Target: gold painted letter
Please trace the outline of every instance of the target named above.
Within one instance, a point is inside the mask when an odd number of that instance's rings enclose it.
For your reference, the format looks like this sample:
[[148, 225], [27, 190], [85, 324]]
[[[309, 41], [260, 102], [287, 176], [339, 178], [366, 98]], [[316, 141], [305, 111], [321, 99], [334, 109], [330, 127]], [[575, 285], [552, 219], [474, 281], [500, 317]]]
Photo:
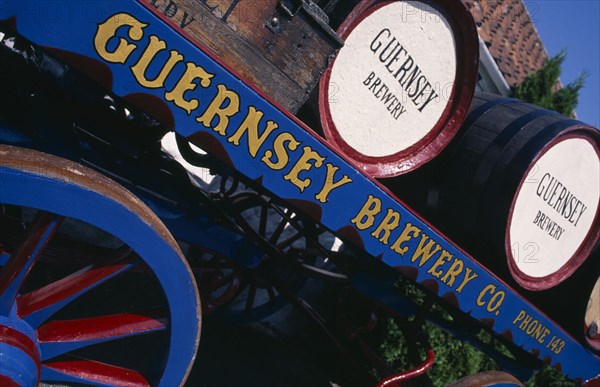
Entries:
[[411, 260], [414, 264], [414, 262], [421, 257], [419, 264], [418, 262], [419, 267], [423, 266], [429, 259], [441, 249], [440, 245], [433, 240], [429, 238], [429, 236], [423, 233], [421, 236], [421, 240], [412, 257]]
[[314, 166], [308, 161], [315, 161], [314, 165], [318, 168], [322, 166], [323, 162], [325, 159], [318, 154], [318, 153], [308, 146], [303, 147], [303, 153], [300, 158], [292, 168], [288, 174], [284, 176], [284, 179], [289, 181], [300, 189], [301, 193], [313, 182], [309, 178], [301, 179], [299, 177], [300, 172], [309, 170]]
[[124, 13], [120, 13], [112, 16], [103, 23], [98, 26], [94, 41], [95, 48], [98, 54], [105, 60], [112, 63], [125, 63], [129, 56], [137, 46], [127, 42], [124, 38], [120, 38], [118, 45], [114, 51], [110, 52], [106, 49], [110, 39], [115, 37], [118, 29], [123, 26], [129, 26], [128, 33], [129, 38], [135, 41], [139, 41], [143, 36], [143, 30], [147, 25], [139, 21], [133, 17]]
[[404, 255], [408, 250], [409, 246], [401, 247], [404, 243], [409, 241], [413, 238], [417, 237], [421, 231], [418, 227], [414, 226], [410, 223], [407, 223], [403, 231], [400, 236], [399, 236], [391, 247], [392, 250], [401, 255]]
[[343, 175], [341, 179], [336, 182], [334, 180], [335, 174], [340, 167], [334, 166], [330, 163], [326, 163], [327, 170], [327, 174], [325, 182], [322, 189], [315, 197], [318, 200], [323, 203], [327, 203], [328, 196], [332, 190], [353, 181], [347, 175]]
[[456, 258], [446, 273], [441, 279], [441, 281], [445, 283], [450, 287], [452, 287], [454, 283], [457, 276], [462, 272], [464, 265], [463, 261], [457, 258]]
[[363, 230], [368, 228], [373, 225], [375, 220], [375, 216], [381, 211], [381, 200], [371, 195], [370, 194], [367, 200], [358, 214], [351, 221], [359, 230]]
[[137, 81], [143, 86], [149, 88], [159, 88], [164, 86], [165, 80], [175, 65], [179, 62], [183, 60], [183, 56], [174, 50], [170, 51], [170, 55], [169, 58], [154, 80], [148, 80], [146, 77], [146, 73], [149, 66], [152, 61], [160, 51], [166, 50], [166, 43], [154, 35], [150, 37], [150, 41], [146, 49], [136, 64], [131, 69]]
[[[376, 229], [371, 235], [375, 238], [386, 245], [389, 243], [389, 238], [391, 233], [394, 229], [398, 227], [400, 219], [400, 214], [392, 209], [388, 209], [387, 213], [385, 217]], [[383, 233], [383, 235], [380, 234]]]
[[457, 293], [461, 293], [466, 284], [472, 280], [478, 277], [477, 273], [472, 271], [472, 269], [466, 266], [465, 271], [465, 275], [462, 282], [458, 288], [456, 289]]
[[[214, 131], [224, 136], [226, 135], [226, 130], [229, 123], [229, 118], [239, 111], [239, 95], [233, 91], [227, 89], [225, 85], [219, 83], [217, 94], [203, 115], [197, 118], [196, 121], [203, 124], [205, 127], [210, 128], [212, 124], [213, 119], [218, 116], [219, 120], [216, 126], [212, 127]], [[228, 101], [225, 107], [222, 106], [226, 99]]]
[[452, 258], [454, 256], [447, 251], [445, 250], [444, 249], [438, 258], [427, 272], [428, 273], [437, 278], [441, 278], [440, 277], [443, 273], [443, 271], [438, 270], [441, 266], [446, 265], [444, 264]]
[[183, 95], [188, 91], [192, 91], [197, 87], [197, 83], [192, 82], [200, 78], [200, 85], [205, 88], [210, 86], [212, 77], [214, 77], [214, 74], [208, 74], [203, 68], [189, 62], [186, 64], [187, 69], [173, 89], [165, 94], [165, 100], [174, 102], [179, 107], [183, 109], [190, 115], [192, 111], [198, 107], [199, 103], [197, 99], [186, 100]]
[[241, 138], [247, 131], [248, 135], [248, 149], [252, 157], [256, 157], [259, 149], [274, 129], [278, 128], [278, 124], [270, 120], [267, 121], [265, 130], [259, 136], [259, 131], [258, 127], [264, 113], [252, 106], [250, 106], [247, 116], [238, 129], [227, 141], [239, 147]]
[[[280, 170], [286, 167], [289, 161], [289, 157], [288, 153], [284, 144], [288, 142], [287, 148], [292, 151], [296, 150], [300, 143], [295, 139], [291, 133], [287, 132], [282, 132], [284, 133], [279, 134], [274, 141], [273, 150], [266, 150], [261, 160], [269, 167], [274, 170]], [[274, 151], [277, 157], [277, 161], [275, 162], [271, 160], [273, 156], [273, 151]]]

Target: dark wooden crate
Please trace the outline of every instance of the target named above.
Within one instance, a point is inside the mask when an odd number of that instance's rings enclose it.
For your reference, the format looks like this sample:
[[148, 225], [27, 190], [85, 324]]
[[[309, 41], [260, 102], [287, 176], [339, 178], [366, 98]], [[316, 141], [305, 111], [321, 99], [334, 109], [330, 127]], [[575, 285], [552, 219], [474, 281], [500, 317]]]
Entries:
[[314, 3], [302, 0], [142, 0], [154, 7], [193, 38], [213, 51], [219, 58], [285, 108], [293, 113], [297, 112], [300, 107], [307, 99], [310, 93], [329, 64], [330, 59], [343, 44], [338, 35], [329, 27], [327, 17]]

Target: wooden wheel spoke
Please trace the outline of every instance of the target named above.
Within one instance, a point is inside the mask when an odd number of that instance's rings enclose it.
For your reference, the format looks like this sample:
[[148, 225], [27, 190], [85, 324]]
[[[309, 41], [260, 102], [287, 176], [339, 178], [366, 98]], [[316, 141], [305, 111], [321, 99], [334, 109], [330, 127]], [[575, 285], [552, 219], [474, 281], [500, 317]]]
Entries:
[[[236, 295], [235, 299], [221, 305], [221, 315], [240, 321], [255, 321], [271, 314], [285, 305], [286, 299], [272, 283], [275, 278], [285, 283], [293, 294], [298, 293], [308, 278], [298, 265], [293, 265], [302, 258], [305, 245], [304, 240], [306, 235], [312, 235], [312, 231], [317, 229], [314, 223], [302, 221], [302, 217], [284, 203], [254, 192], [249, 192], [232, 197], [231, 204], [232, 215], [240, 228], [248, 235], [253, 236], [262, 252], [259, 263], [250, 267], [244, 267], [242, 285]], [[299, 256], [290, 256], [289, 251], [291, 247], [297, 247], [293, 252]], [[308, 261], [313, 262], [313, 257], [309, 256]]]
[[229, 288], [227, 292], [211, 301], [214, 305], [225, 306], [229, 305], [237, 299], [244, 291], [249, 286], [249, 282], [245, 280], [240, 281], [236, 281], [233, 287]]
[[235, 270], [231, 270], [230, 272], [223, 276], [223, 283], [228, 283], [234, 281], [240, 282], [239, 278], [241, 277]]
[[166, 318], [158, 316], [157, 313], [121, 313], [111, 315], [71, 320], [58, 320], [47, 323], [38, 328], [37, 333], [43, 360], [49, 359], [80, 348], [100, 343], [158, 331], [166, 328]]
[[280, 242], [275, 246], [281, 250], [282, 250], [288, 247], [301, 238], [304, 235], [300, 232], [298, 231], [296, 232]]
[[[269, 242], [272, 244], [276, 244], [276, 243], [285, 229], [286, 225], [288, 225], [289, 224], [288, 219], [284, 216], [283, 215], [281, 219], [270, 238], [269, 237]], [[289, 210], [286, 210], [284, 214], [287, 215], [289, 212]]]
[[210, 304], [216, 306], [220, 306], [225, 305], [229, 302], [233, 300], [240, 292], [241, 281], [234, 279], [229, 287], [224, 293], [217, 297], [209, 300]]
[[257, 287], [256, 284], [251, 284], [249, 288], [248, 299], [247, 297], [245, 308], [247, 311], [252, 309], [256, 296]]
[[7, 315], [11, 310], [17, 295], [31, 269], [40, 256], [44, 248], [59, 227], [63, 219], [62, 217], [44, 212], [40, 212], [32, 223], [24, 240], [13, 255], [9, 258], [3, 268], [0, 278], [0, 315]]
[[216, 287], [228, 286], [233, 289], [237, 290], [241, 285], [241, 279], [240, 279], [238, 274], [232, 271], [231, 273], [225, 275], [218, 281], [215, 284]]
[[261, 206], [261, 211], [259, 219], [259, 230], [258, 230], [260, 237], [261, 235], [264, 239], [266, 237], [266, 233], [268, 217], [268, 211], [269, 207], [266, 203], [265, 205]]
[[70, 302], [111, 278], [127, 270], [132, 267], [137, 263], [136, 256], [128, 249], [119, 249], [118, 254], [116, 258], [103, 265], [95, 264], [87, 267], [64, 278], [31, 292], [17, 298], [18, 314], [33, 327], [37, 327], [53, 314]]
[[245, 286], [239, 274], [234, 270], [224, 276], [219, 280], [212, 283], [210, 291], [217, 291], [222, 288], [226, 286], [226, 290], [221, 294], [211, 299], [211, 303], [214, 305], [222, 305], [232, 299], [243, 290]]
[[133, 387], [150, 385], [149, 381], [137, 371], [91, 360], [76, 359], [59, 361], [42, 364], [42, 380], [71, 383], [80, 383], [96, 385], [108, 385]]

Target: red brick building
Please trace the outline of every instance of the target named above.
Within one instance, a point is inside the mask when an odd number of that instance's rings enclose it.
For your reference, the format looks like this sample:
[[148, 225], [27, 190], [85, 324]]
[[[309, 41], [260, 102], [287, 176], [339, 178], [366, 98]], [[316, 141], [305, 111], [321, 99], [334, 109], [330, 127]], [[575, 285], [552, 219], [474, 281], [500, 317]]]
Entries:
[[481, 90], [506, 95], [510, 92], [510, 88], [517, 86], [525, 79], [526, 75], [543, 67], [548, 55], [535, 26], [527, 7], [527, 3], [522, 0], [463, 0], [470, 10], [475, 20], [479, 32], [481, 57], [480, 74], [478, 86]]

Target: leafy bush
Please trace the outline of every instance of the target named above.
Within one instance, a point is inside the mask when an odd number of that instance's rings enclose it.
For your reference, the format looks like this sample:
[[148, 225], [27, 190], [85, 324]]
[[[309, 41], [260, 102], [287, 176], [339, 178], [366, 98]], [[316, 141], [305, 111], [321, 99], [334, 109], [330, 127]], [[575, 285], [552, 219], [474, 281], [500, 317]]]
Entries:
[[[444, 386], [465, 376], [480, 372], [501, 369], [495, 361], [469, 344], [455, 338], [446, 332], [426, 322], [423, 328], [426, 336], [435, 353], [435, 362], [428, 374], [435, 386]], [[382, 358], [398, 372], [404, 371], [416, 366], [409, 361], [407, 340], [404, 336], [402, 328], [394, 319], [389, 318], [383, 321], [383, 334], [380, 339], [379, 352]], [[526, 383], [526, 387], [570, 387], [579, 386], [574, 382], [570, 381], [559, 372], [551, 367], [545, 367], [542, 371], [538, 372]], [[415, 285], [403, 279], [397, 283], [397, 290], [402, 296], [410, 299], [418, 305], [422, 305], [426, 297], [425, 292]], [[512, 357], [509, 350], [489, 333], [482, 330], [477, 337], [482, 343], [490, 344], [499, 352], [507, 356]], [[440, 304], [433, 304], [432, 311], [451, 321], [450, 316]], [[421, 351], [421, 359], [425, 359], [425, 352]], [[413, 321], [410, 317], [407, 321]]]
[[[462, 377], [479, 372], [499, 369], [494, 361], [468, 344], [456, 339], [445, 332], [426, 323], [425, 329], [429, 342], [435, 353], [435, 362], [428, 374], [436, 386], [444, 386]], [[390, 319], [386, 321], [388, 333], [380, 348], [384, 359], [399, 371], [414, 367], [408, 359], [406, 346], [406, 342], [399, 327], [394, 320]]]
[[519, 99], [529, 102], [547, 109], [554, 110], [564, 115], [574, 117], [574, 110], [578, 104], [579, 91], [583, 86], [588, 73], [582, 72], [576, 80], [564, 87], [560, 87], [560, 83], [561, 67], [566, 57], [566, 51], [564, 50], [555, 56], [547, 60], [543, 68], [533, 73], [529, 74], [523, 82], [513, 90], [512, 96]]

